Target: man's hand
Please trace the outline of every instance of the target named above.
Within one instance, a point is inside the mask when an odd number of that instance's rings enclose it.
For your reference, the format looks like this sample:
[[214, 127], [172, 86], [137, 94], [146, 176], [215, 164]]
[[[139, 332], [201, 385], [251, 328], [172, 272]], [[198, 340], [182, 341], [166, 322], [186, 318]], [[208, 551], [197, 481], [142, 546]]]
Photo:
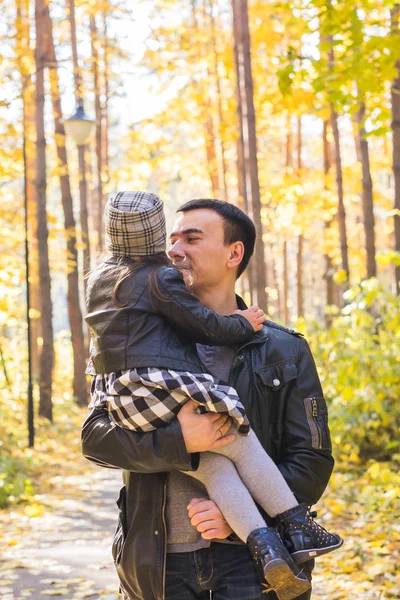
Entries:
[[188, 515], [191, 520], [191, 524], [201, 533], [201, 537], [208, 540], [213, 539], [226, 539], [233, 531], [224, 518], [222, 513], [216, 504], [211, 500], [200, 498], [193, 498], [187, 507], [188, 511]]
[[204, 452], [216, 448], [222, 447], [231, 443], [235, 438], [234, 434], [226, 435], [231, 425], [232, 419], [225, 415], [212, 413], [198, 414], [197, 411], [199, 404], [193, 400], [189, 400], [181, 409], [177, 415], [182, 431], [186, 447], [188, 453]]
[[252, 326], [255, 332], [257, 332], [261, 330], [263, 326], [265, 319], [265, 315], [263, 311], [257, 306], [252, 306], [247, 309], [243, 310], [237, 310], [232, 314], [239, 314], [246, 318]]

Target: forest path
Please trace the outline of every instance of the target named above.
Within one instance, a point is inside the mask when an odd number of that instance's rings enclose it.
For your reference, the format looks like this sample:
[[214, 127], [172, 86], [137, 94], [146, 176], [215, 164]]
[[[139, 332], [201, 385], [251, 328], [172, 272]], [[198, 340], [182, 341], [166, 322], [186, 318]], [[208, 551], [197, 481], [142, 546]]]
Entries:
[[[94, 600], [118, 600], [118, 582], [111, 555], [111, 545], [117, 519], [117, 508], [115, 503], [121, 484], [121, 472], [100, 468], [72, 454], [63, 472], [59, 466], [63, 461], [58, 460], [56, 469], [52, 469], [53, 476], [45, 475], [47, 493], [36, 496], [30, 504], [0, 512], [0, 599], [5, 600], [40, 600], [56, 596], [63, 600], [75, 600], [87, 598]], [[318, 521], [344, 537], [345, 545], [338, 551], [318, 559], [313, 578], [313, 600], [387, 600], [400, 597], [400, 528], [396, 514], [389, 504], [378, 512], [375, 507], [378, 501], [389, 503], [390, 499], [385, 497], [383, 489], [367, 486], [365, 479], [349, 479], [346, 473], [337, 472], [333, 478], [331, 486], [318, 506]]]
[[115, 503], [121, 483], [121, 472], [93, 467], [81, 474], [67, 477], [65, 495], [38, 497], [38, 503], [30, 507], [29, 514], [17, 512], [0, 513], [0, 527], [6, 535], [0, 563], [0, 597], [4, 600], [36, 600], [53, 596], [70, 600], [85, 598], [107, 600], [118, 599], [118, 582], [111, 555], [111, 544], [117, 518], [117, 508]]

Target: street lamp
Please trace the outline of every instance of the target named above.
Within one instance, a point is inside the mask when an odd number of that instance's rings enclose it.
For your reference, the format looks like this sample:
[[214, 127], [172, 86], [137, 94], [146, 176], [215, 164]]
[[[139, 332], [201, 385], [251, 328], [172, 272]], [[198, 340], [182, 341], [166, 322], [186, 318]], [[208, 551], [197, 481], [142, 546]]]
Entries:
[[86, 115], [82, 104], [78, 104], [75, 114], [64, 121], [65, 132], [74, 140], [78, 147], [83, 146], [88, 142], [92, 133], [95, 122]]
[[[83, 245], [83, 269], [90, 269], [90, 257], [89, 234], [88, 218], [87, 195], [86, 165], [85, 158], [85, 146], [89, 141], [96, 123], [96, 121], [87, 117], [84, 111], [84, 107], [79, 80], [76, 87], [76, 111], [74, 115], [68, 119], [64, 121], [65, 133], [75, 141], [78, 151], [79, 173], [79, 188], [80, 204], [81, 226], [81, 233]], [[86, 279], [84, 279], [84, 286], [86, 292]]]

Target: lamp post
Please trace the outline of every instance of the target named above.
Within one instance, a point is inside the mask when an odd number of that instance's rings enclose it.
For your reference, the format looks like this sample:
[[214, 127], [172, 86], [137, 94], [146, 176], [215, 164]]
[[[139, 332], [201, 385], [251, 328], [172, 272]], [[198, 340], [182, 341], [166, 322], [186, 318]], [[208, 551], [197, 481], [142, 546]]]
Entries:
[[[27, 166], [26, 141], [26, 135], [24, 130], [23, 143], [24, 185], [24, 202], [25, 268], [26, 290], [26, 309], [27, 331], [28, 374], [27, 403], [28, 445], [31, 449], [34, 445], [35, 432], [34, 425], [33, 381], [32, 374], [31, 322], [30, 274], [29, 259], [29, 234], [28, 211], [28, 189]], [[93, 126], [95, 122], [87, 117], [83, 110], [83, 106], [78, 106], [75, 114], [64, 122], [69, 124], [71, 137], [75, 140], [77, 144], [83, 144], [89, 139]], [[61, 66], [56, 63], [46, 63], [30, 74], [26, 74], [22, 83], [22, 92], [25, 90], [26, 86], [37, 72], [46, 68], [57, 68]]]
[[[77, 92], [76, 96], [77, 106], [75, 114], [64, 122], [66, 134], [70, 136], [76, 143], [78, 150], [79, 172], [79, 192], [80, 198], [81, 234], [83, 245], [83, 263], [84, 269], [90, 269], [90, 257], [89, 234], [87, 196], [86, 164], [85, 159], [85, 146], [88, 142], [92, 134], [96, 121], [88, 118], [84, 112], [82, 93], [79, 86], [77, 86]], [[84, 279], [84, 287], [86, 287], [86, 279]]]

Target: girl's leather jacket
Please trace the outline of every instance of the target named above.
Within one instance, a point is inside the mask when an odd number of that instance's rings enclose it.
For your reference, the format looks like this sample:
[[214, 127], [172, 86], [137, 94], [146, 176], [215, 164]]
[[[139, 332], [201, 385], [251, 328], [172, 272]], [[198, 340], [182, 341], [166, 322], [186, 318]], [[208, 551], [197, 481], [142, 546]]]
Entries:
[[119, 309], [112, 300], [112, 292], [118, 278], [117, 259], [110, 258], [99, 266], [89, 278], [87, 289], [87, 305], [88, 313], [85, 318], [91, 332], [91, 354], [87, 374], [108, 373], [137, 367], [157, 367], [193, 372], [202, 372], [203, 370], [195, 349], [195, 342], [212, 345], [228, 345], [246, 341], [255, 333], [249, 322], [241, 315], [222, 316], [202, 306], [198, 299], [186, 288], [181, 273], [174, 268], [164, 267], [158, 271], [158, 280], [159, 290], [162, 296], [149, 292], [148, 286], [150, 267], [143, 268], [122, 283], [118, 296], [119, 301], [126, 305]]

